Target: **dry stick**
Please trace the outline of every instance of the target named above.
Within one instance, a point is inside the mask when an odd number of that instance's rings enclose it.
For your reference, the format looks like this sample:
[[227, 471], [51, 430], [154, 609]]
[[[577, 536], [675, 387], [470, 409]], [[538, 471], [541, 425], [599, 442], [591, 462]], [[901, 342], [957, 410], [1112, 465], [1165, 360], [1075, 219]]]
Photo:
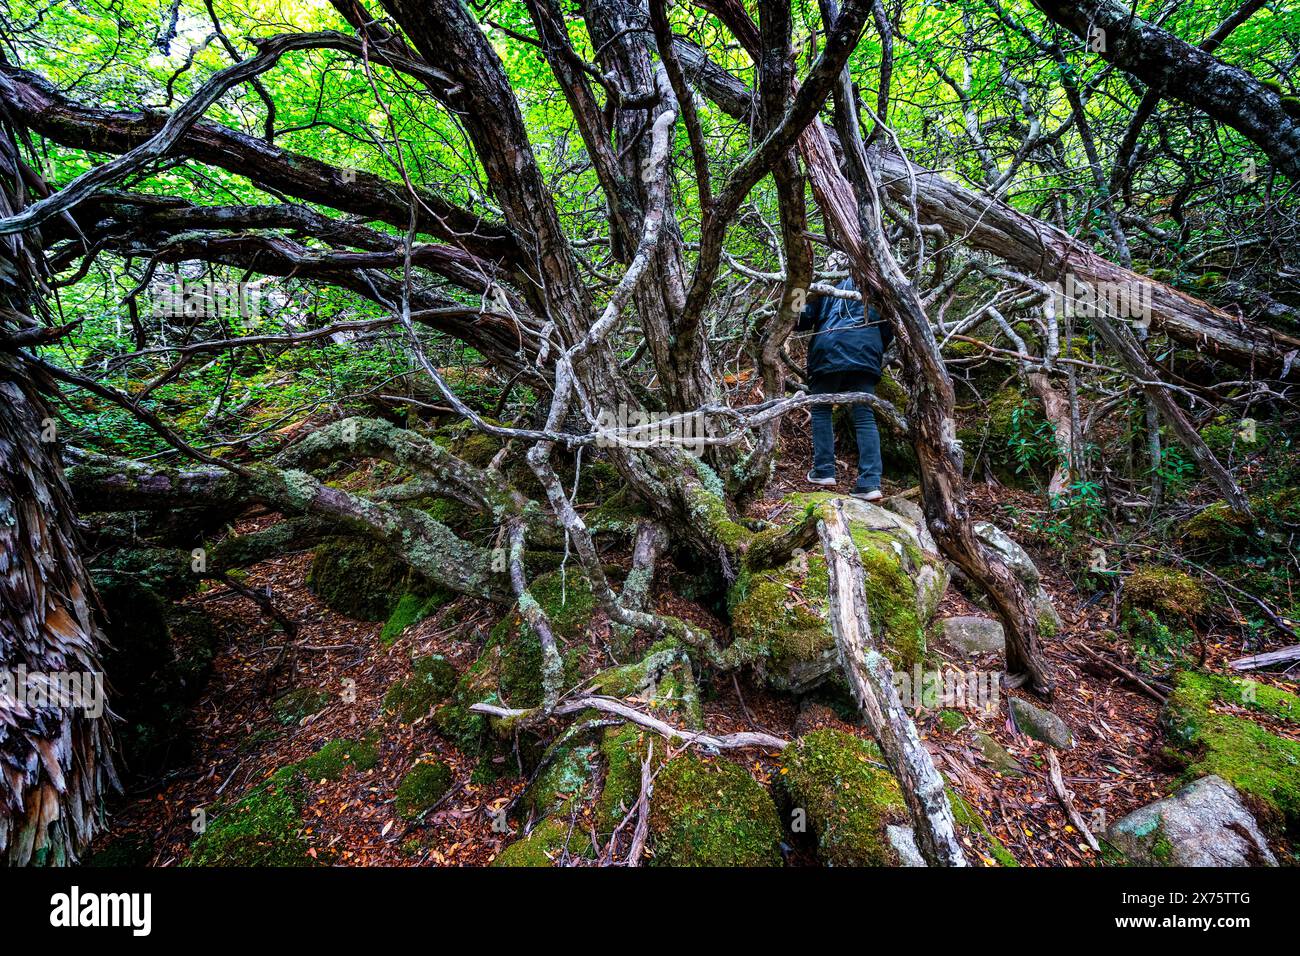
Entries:
[[1049, 765], [1049, 775], [1052, 786], [1059, 800], [1066, 811], [1070, 820], [1083, 836], [1091, 849], [1095, 852], [1100, 852], [1099, 843], [1085, 823], [1073, 803], [1073, 794], [1065, 787], [1059, 762], [1054, 751], [1049, 748], [1047, 754]]
[[1162, 704], [1167, 701], [1167, 694], [1162, 693], [1136, 673], [1113, 661], [1081, 643], [1071, 643], [1066, 646], [1082, 651], [1095, 662], [1110, 670], [1135, 685], [1146, 694]]
[[[663, 721], [640, 712], [623, 702], [612, 698], [596, 696], [585, 696], [562, 703], [551, 712], [554, 717], [593, 709], [617, 715], [631, 722], [655, 731], [669, 740], [680, 740], [719, 750], [752, 747], [765, 747], [780, 750], [789, 745], [789, 741], [769, 734], [753, 732], [740, 732], [719, 736], [679, 729]], [[531, 709], [513, 709], [485, 703], [475, 703], [468, 708], [472, 712], [506, 719], [517, 718], [531, 713]]]
[[860, 554], [851, 536], [840, 500], [819, 524], [829, 577], [829, 605], [832, 627], [850, 688], [866, 721], [880, 745], [888, 763], [898, 780], [915, 828], [917, 847], [931, 866], [967, 866], [967, 862], [957, 837], [956, 827], [944, 782], [897, 695], [892, 667], [876, 647], [872, 634]]
[[647, 755], [642, 764], [641, 771], [640, 790], [635, 809], [637, 813], [637, 822], [633, 835], [632, 844], [625, 862], [630, 866], [637, 866], [643, 852], [648, 834], [649, 816], [649, 800], [652, 789], [653, 774], [651, 770], [653, 755], [653, 741], [648, 744]]

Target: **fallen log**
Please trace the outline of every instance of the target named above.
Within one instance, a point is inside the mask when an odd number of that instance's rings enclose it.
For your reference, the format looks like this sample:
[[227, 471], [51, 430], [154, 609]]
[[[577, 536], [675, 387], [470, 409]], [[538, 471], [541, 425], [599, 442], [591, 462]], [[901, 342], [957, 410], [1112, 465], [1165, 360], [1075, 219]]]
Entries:
[[851, 690], [890, 767], [897, 778], [914, 825], [917, 847], [931, 866], [967, 866], [957, 835], [955, 823], [943, 780], [905, 710], [894, 685], [892, 667], [875, 645], [872, 634], [860, 555], [839, 501], [819, 525], [829, 578], [829, 608], [832, 628]]
[[1229, 665], [1232, 669], [1240, 671], [1264, 669], [1286, 663], [1300, 661], [1300, 644], [1257, 655], [1251, 655], [1231, 661]]

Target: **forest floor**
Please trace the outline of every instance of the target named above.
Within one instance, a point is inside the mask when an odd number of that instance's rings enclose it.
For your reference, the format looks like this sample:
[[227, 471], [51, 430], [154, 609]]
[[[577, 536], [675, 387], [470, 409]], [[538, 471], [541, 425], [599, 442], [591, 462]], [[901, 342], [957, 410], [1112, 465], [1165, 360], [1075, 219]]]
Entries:
[[[312, 854], [345, 866], [480, 865], [490, 863], [515, 836], [494, 831], [493, 818], [526, 784], [517, 765], [492, 784], [470, 782], [475, 764], [435, 732], [428, 718], [407, 726], [381, 716], [381, 701], [390, 684], [408, 674], [413, 657], [441, 653], [461, 671], [475, 660], [501, 609], [463, 598], [409, 629], [390, 647], [380, 641], [381, 624], [349, 620], [325, 608], [305, 584], [312, 554], [300, 552], [251, 567], [245, 584], [271, 592], [278, 607], [298, 624], [297, 651], [272, 688], [267, 686], [268, 665], [278, 657], [285, 636], [248, 601], [220, 585], [189, 600], [201, 604], [222, 635], [211, 679], [189, 715], [193, 752], [179, 769], [142, 789], [130, 790], [114, 810], [110, 838], [152, 846], [151, 865], [178, 865], [187, 855], [195, 813], [238, 797], [282, 767], [303, 759], [331, 740], [357, 736], [383, 722], [378, 765], [366, 771], [349, 767], [339, 779], [312, 782], [304, 818]], [[1077, 745], [1059, 753], [1064, 780], [1084, 821], [1100, 835], [1107, 823], [1170, 792], [1179, 774], [1162, 761], [1157, 702], [1122, 678], [1108, 676], [1078, 644], [1106, 656], [1112, 609], [1109, 601], [1086, 601], [1048, 551], [1030, 549], [1064, 624], [1044, 648], [1058, 682], [1050, 707], [1072, 727]], [[948, 730], [935, 709], [916, 712], [917, 726], [940, 769], [1023, 866], [1090, 866], [1102, 862], [1069, 820], [1050, 783], [1045, 745], [1016, 732], [1002, 705], [994, 714], [967, 711], [968, 726]], [[702, 702], [707, 730], [718, 733], [758, 729], [790, 739], [817, 726], [830, 725], [865, 736], [865, 728], [844, 723], [829, 707], [800, 705], [742, 675], [712, 680]], [[418, 759], [433, 756], [449, 765], [456, 781], [447, 797], [418, 824], [402, 820], [392, 807], [398, 783]], [[326, 689], [333, 699], [322, 711], [288, 727], [276, 721], [269, 700], [294, 688]], [[769, 515], [789, 490], [805, 490], [806, 457], [789, 448], [767, 499], [754, 503], [754, 514]], [[977, 516], [1006, 523], [1004, 506], [1019, 495], [1029, 509], [1041, 505], [1041, 496], [980, 484], [971, 493]], [[706, 610], [673, 593], [660, 572], [654, 594], [655, 605], [723, 633], [726, 627]], [[780, 772], [779, 755], [763, 750], [726, 751], [764, 785]], [[1019, 763], [1022, 772], [1000, 773], [985, 758], [976, 731], [994, 738]], [[956, 615], [989, 616], [951, 587], [935, 620]], [[1211, 668], [1243, 652], [1235, 640], [1219, 643], [1210, 635], [1205, 646]], [[598, 614], [588, 635], [596, 655], [609, 624]], [[248, 519], [241, 532], [264, 526], [269, 519]], [[999, 661], [987, 657], [978, 665], [995, 670]]]

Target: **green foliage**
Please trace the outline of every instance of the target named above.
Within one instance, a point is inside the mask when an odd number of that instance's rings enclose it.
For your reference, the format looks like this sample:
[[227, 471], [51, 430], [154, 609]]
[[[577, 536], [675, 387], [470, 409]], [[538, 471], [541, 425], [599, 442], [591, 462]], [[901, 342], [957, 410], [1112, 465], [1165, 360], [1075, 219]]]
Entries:
[[361, 771], [372, 769], [377, 765], [379, 757], [376, 735], [372, 734], [359, 740], [339, 739], [327, 742], [313, 755], [300, 762], [297, 767], [308, 780], [335, 780], [342, 776], [349, 766]]

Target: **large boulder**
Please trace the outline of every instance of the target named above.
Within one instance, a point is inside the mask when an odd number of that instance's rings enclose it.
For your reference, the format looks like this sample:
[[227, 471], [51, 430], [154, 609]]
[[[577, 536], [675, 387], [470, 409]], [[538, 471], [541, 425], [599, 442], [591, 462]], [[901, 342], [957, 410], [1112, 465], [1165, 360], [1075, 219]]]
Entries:
[[[925, 530], [906, 516], [862, 500], [828, 493], [794, 494], [787, 499], [797, 508], [827, 508], [842, 500], [853, 538], [861, 553], [872, 620], [885, 650], [897, 667], [909, 668], [925, 658], [925, 631], [945, 592], [949, 577]], [[828, 577], [824, 557], [816, 551], [798, 555], [781, 568], [739, 575], [729, 597], [735, 639], [751, 642], [760, 652], [759, 669], [769, 684], [781, 690], [804, 694], [838, 670], [838, 655], [828, 616]]]
[[975, 657], [988, 654], [1002, 654], [1005, 650], [1005, 633], [1001, 623], [993, 619], [970, 616], [958, 616], [941, 620], [939, 628], [939, 638], [946, 647], [964, 657]]
[[1277, 861], [1264, 839], [1255, 818], [1243, 804], [1239, 793], [1219, 776], [1210, 775], [1197, 780], [1168, 797], [1134, 811], [1115, 823], [1108, 832], [1108, 840], [1132, 865], [1205, 867], [1278, 866]]
[[1068, 749], [1073, 746], [1073, 736], [1067, 724], [1055, 713], [1040, 708], [1020, 698], [1012, 697], [1009, 701], [1009, 708], [1019, 730], [1030, 737], [1058, 749]]
[[307, 579], [310, 590], [331, 610], [346, 617], [358, 620], [382, 622], [388, 620], [403, 595], [420, 587], [406, 564], [382, 548], [368, 541], [349, 539], [340, 539], [322, 545], [316, 551]]
[[790, 808], [790, 820], [797, 834], [804, 825], [815, 837], [818, 860], [829, 866], [897, 866], [908, 862], [909, 841], [899, 839], [904, 832], [910, 837], [909, 818], [900, 789], [875, 744], [836, 729], [821, 729], [795, 740], [782, 754], [783, 767], [780, 777]]

